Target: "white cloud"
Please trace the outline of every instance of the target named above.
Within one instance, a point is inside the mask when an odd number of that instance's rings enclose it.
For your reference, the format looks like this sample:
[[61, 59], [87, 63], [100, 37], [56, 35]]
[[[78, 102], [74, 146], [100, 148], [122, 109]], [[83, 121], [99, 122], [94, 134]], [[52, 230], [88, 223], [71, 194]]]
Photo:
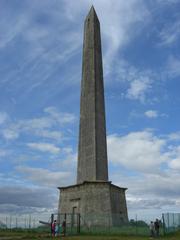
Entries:
[[[31, 3], [21, 3], [21, 7], [15, 10], [19, 11], [24, 8], [26, 9], [26, 14], [14, 14], [13, 9], [11, 14], [7, 14], [10, 9], [5, 9], [5, 20], [2, 32], [8, 32], [8, 35], [13, 36], [9, 38], [6, 36], [5, 46], [11, 41], [13, 41], [20, 36], [24, 40], [24, 44], [26, 49], [26, 61], [22, 64], [20, 69], [10, 71], [5, 80], [13, 82], [13, 90], [19, 88], [22, 84], [16, 83], [20, 72], [24, 80], [23, 85], [28, 84], [24, 89], [27, 94], [44, 83], [50, 78], [53, 73], [57, 71], [62, 62], [68, 61], [71, 57], [80, 52], [82, 45], [82, 33], [83, 29], [82, 24], [92, 4], [94, 4], [101, 23], [101, 27], [104, 50], [104, 72], [114, 72], [114, 64], [117, 60], [116, 56], [122, 48], [125, 45], [139, 32], [148, 21], [150, 14], [143, 0], [115, 1], [110, 2], [107, 0], [89, 0], [85, 1], [81, 0], [77, 1], [69, 0], [70, 1], [54, 2], [43, 2], [43, 6], [49, 6], [42, 8], [42, 4], [40, 3], [33, 2], [33, 8]], [[72, 75], [68, 76], [69, 72], [65, 71], [61, 83], [61, 88], [64, 83], [64, 80], [73, 82], [80, 77], [75, 78], [71, 77], [77, 73], [70, 71]], [[41, 18], [41, 15], [46, 17], [47, 24], [41, 24], [37, 21], [38, 17]], [[16, 23], [16, 28], [12, 30], [12, 21]], [[54, 90], [48, 94], [54, 94], [59, 87], [52, 89]], [[53, 86], [57, 86], [59, 83], [59, 78], [57, 83], [55, 81]], [[73, 25], [73, 30], [69, 27]], [[46, 10], [50, 8], [50, 12]], [[58, 25], [60, 21], [62, 24]], [[52, 37], [47, 37], [47, 35]]]
[[157, 118], [158, 116], [158, 112], [154, 110], [149, 110], [144, 113], [146, 117], [151, 118]]
[[[2, 37], [0, 44], [0, 48], [3, 48], [7, 46], [17, 35], [17, 34], [21, 33], [22, 29], [25, 29], [27, 26], [27, 21], [26, 15], [21, 13], [16, 16], [15, 16], [12, 11], [11, 14], [6, 14], [5, 15], [5, 10], [3, 13], [3, 21], [1, 21], [0, 26], [0, 30]], [[13, 19], [16, 23], [13, 28], [11, 27], [13, 24]], [[10, 16], [11, 15], [11, 18]]]
[[176, 141], [180, 140], [180, 132], [177, 132], [169, 134], [169, 139], [172, 140]]
[[74, 169], [72, 170], [76, 171], [75, 168], [77, 161], [77, 153], [73, 153], [71, 150], [71, 152], [67, 152], [66, 151], [64, 148], [63, 151], [65, 151], [66, 153], [66, 157], [63, 159], [62, 164], [64, 167], [68, 167], [70, 169]]
[[178, 40], [180, 36], [180, 20], [178, 19], [170, 23], [166, 24], [165, 25], [163, 29], [161, 31], [159, 35], [160, 39], [161, 40], [160, 45], [163, 45], [170, 46]]
[[172, 169], [179, 170], [180, 170], [180, 155], [179, 153], [179, 158], [173, 159], [169, 164], [169, 165]]
[[145, 100], [145, 96], [147, 92], [151, 89], [151, 82], [149, 78], [147, 77], [142, 78], [144, 77], [137, 79], [136, 79], [131, 82], [130, 85], [129, 89], [127, 91], [127, 98], [135, 100], [140, 100], [142, 102], [146, 101]]
[[125, 136], [111, 135], [107, 137], [108, 149], [109, 159], [111, 163], [117, 164], [119, 163], [132, 170], [136, 170], [142, 172], [152, 172], [159, 169], [161, 163], [166, 162], [168, 158], [167, 154], [163, 153], [163, 149], [166, 144], [166, 141], [155, 136], [154, 136], [152, 132], [146, 131], [140, 132], [133, 132], [126, 135]]
[[49, 186], [54, 187], [63, 186], [69, 183], [73, 183], [71, 182], [73, 181], [71, 172], [65, 171], [51, 171], [46, 169], [40, 168], [33, 168], [24, 166], [20, 166], [15, 168], [24, 175], [25, 175], [26, 179], [28, 179], [32, 181], [33, 183], [38, 184], [45, 186]]
[[[104, 53], [104, 61], [105, 73], [111, 71], [112, 62], [115, 62], [115, 57], [118, 52], [124, 45], [128, 43], [135, 34], [132, 28], [136, 27], [136, 33], [147, 23], [150, 15], [144, 2], [140, 0], [118, 1], [112, 0], [111, 2], [107, 0], [86, 0], [88, 1], [79, 0], [78, 3], [72, 0], [64, 1], [65, 5], [66, 16], [72, 21], [76, 21], [83, 11], [84, 18], [88, 12], [92, 4], [93, 4], [96, 10], [101, 23], [102, 38], [104, 43], [105, 48]], [[147, 18], [145, 23], [144, 18]]]
[[180, 176], [179, 172], [176, 172], [172, 170], [164, 170], [164, 172], [154, 173], [147, 173], [139, 175], [133, 175], [129, 174], [125, 176], [121, 173], [114, 174], [110, 177], [116, 185], [126, 187], [128, 188], [128, 193], [127, 191], [128, 198], [133, 200], [138, 199], [153, 199], [155, 198], [160, 199], [169, 198], [169, 196], [171, 196], [171, 200], [175, 200], [177, 203], [180, 199]]
[[32, 134], [38, 134], [42, 135], [43, 134], [42, 131], [47, 128], [51, 128], [52, 127], [54, 123], [52, 119], [49, 117], [40, 117], [42, 118], [27, 119], [16, 121], [15, 122], [9, 121], [9, 122], [4, 130], [2, 130], [2, 134], [5, 139], [10, 140], [17, 139], [22, 132], [28, 132]]
[[[169, 162], [169, 167], [175, 170], [179, 171], [180, 169], [180, 145], [172, 145], [174, 146], [170, 146], [170, 152], [171, 160]], [[176, 137], [177, 138], [173, 137], [172, 139], [172, 135], [170, 135], [170, 139], [173, 140], [178, 141], [180, 140]]]
[[[23, 133], [29, 134], [45, 138], [53, 139], [54, 140], [59, 141], [63, 139], [63, 134], [59, 128], [63, 126], [62, 125], [74, 123], [76, 119], [75, 115], [70, 113], [64, 112], [60, 112], [54, 107], [48, 107], [44, 109], [44, 111], [43, 115], [47, 114], [45, 115], [47, 116], [42, 116], [38, 118], [26, 119], [19, 120], [14, 122], [10, 121], [6, 124], [6, 128], [1, 130], [2, 135], [5, 139], [10, 140], [16, 139], [21, 135], [19, 134]], [[7, 114], [0, 114], [0, 121], [4, 122], [7, 118]], [[55, 126], [55, 131], [54, 129]]]
[[19, 137], [19, 133], [17, 128], [15, 127], [13, 128], [9, 128], [8, 130], [8, 128], [3, 130], [2, 133], [5, 139], [10, 140], [17, 139]]
[[167, 1], [161, 0], [157, 0], [158, 2], [159, 3], [164, 5], [165, 3], [165, 5], [168, 4], [175, 4], [179, 2], [179, 0], [165, 0]]
[[155, 198], [151, 199], [135, 199], [137, 198], [129, 200], [128, 201], [127, 206], [128, 204], [128, 209], [136, 209], [138, 212], [138, 209], [161, 209], [161, 211], [165, 208], [170, 206], [174, 206], [176, 205], [176, 201], [175, 200], [167, 199], [158, 199], [160, 198], [153, 199]]
[[75, 117], [73, 114], [69, 113], [62, 113], [58, 112], [56, 108], [54, 107], [48, 107], [44, 109], [44, 112], [50, 114], [51, 117], [56, 121], [61, 124], [65, 124], [74, 122], [76, 118]]
[[[148, 69], [140, 69], [130, 64], [125, 60], [116, 61], [114, 65], [114, 80], [125, 84], [126, 88], [125, 93], [121, 94], [124, 96], [129, 99], [134, 100], [138, 100], [143, 103], [147, 100], [148, 100], [148, 94], [151, 93], [152, 87], [154, 83], [154, 79], [157, 79], [157, 74]], [[152, 102], [152, 97], [151, 100]]]
[[26, 187], [19, 185], [15, 186], [9, 186], [8, 188], [5, 186], [0, 186], [1, 195], [0, 196], [0, 204], [12, 204], [23, 207], [23, 206], [30, 207], [52, 207], [53, 203], [50, 202], [50, 198], [53, 197], [54, 200], [54, 198], [50, 189], [44, 188], [38, 188], [36, 187], [32, 188]]
[[48, 128], [52, 127], [54, 123], [52, 119], [48, 117], [42, 117], [38, 118], [28, 119], [21, 120], [18, 122], [19, 128], [26, 130], [41, 129]]
[[0, 149], [0, 157], [3, 157], [7, 155], [8, 153], [6, 150], [2, 149]]
[[[1, 191], [0, 200], [0, 218], [2, 219], [4, 214], [4, 219], [9, 214], [17, 215], [28, 214], [32, 214], [34, 219], [35, 217], [39, 222], [39, 218], [43, 217], [43, 213], [45, 214], [43, 219], [47, 219], [45, 220], [48, 221], [50, 214], [57, 211], [58, 194], [56, 193], [59, 191], [54, 188], [50, 187], [37, 187], [33, 185], [34, 186], [26, 186], [10, 184], [11, 185], [5, 186], [0, 186], [0, 193]], [[21, 216], [21, 217], [20, 221], [18, 221], [21, 226], [22, 222], [21, 224], [22, 217], [23, 217], [24, 220], [27, 216], [28, 215], [25, 216]], [[12, 225], [15, 219], [12, 218]]]
[[8, 117], [7, 113], [3, 112], [0, 112], [0, 125], [4, 123], [5, 123], [8, 118]]
[[180, 76], [180, 59], [174, 56], [170, 56], [167, 63], [167, 74], [169, 78], [174, 78]]
[[[1, 219], [6, 219], [6, 216], [10, 214], [14, 216], [13, 218], [12, 216], [12, 224], [14, 225], [16, 220], [15, 217], [18, 213], [19, 218], [18, 225], [19, 227], [20, 225], [24, 226], [24, 219], [27, 219], [27, 214], [29, 217], [29, 213], [32, 217], [33, 214], [33, 218], [36, 223], [39, 223], [39, 219], [43, 220], [47, 222], [49, 220], [49, 216], [50, 216], [52, 212], [57, 212], [57, 205], [52, 207], [50, 202], [54, 201], [54, 205], [58, 200], [51, 193], [47, 191], [45, 192], [39, 191], [41, 194], [41, 198], [37, 198], [39, 197], [39, 194], [35, 195], [34, 198], [36, 198], [37, 201], [41, 202], [41, 201], [44, 197], [45, 196], [49, 195], [48, 198], [49, 199], [48, 202], [45, 198], [46, 202], [45, 204], [42, 200], [42, 207], [36, 207], [26, 206], [26, 195], [24, 199], [24, 205], [22, 206], [18, 206], [20, 205], [16, 204], [16, 199], [14, 199], [15, 204], [11, 204], [3, 203], [5, 204], [0, 204], [0, 210], [1, 214], [0, 215]], [[15, 192], [14, 196], [12, 193], [11, 197], [12, 196], [15, 198], [17, 196]], [[31, 197], [33, 196], [33, 192], [31, 196], [31, 191], [30, 193], [30, 197]], [[46, 205], [49, 203], [49, 206]], [[23, 194], [20, 195], [23, 196]], [[33, 201], [32, 204], [33, 206]], [[22, 222], [23, 220], [23, 224]]]
[[46, 138], [53, 139], [58, 141], [62, 139], [63, 134], [59, 131], [44, 130], [38, 130], [34, 132], [36, 133], [35, 134], [41, 137]]
[[146, 117], [151, 118], [164, 117], [168, 117], [168, 115], [164, 113], [159, 113], [158, 111], [154, 110], [147, 110], [144, 114]]
[[55, 146], [54, 144], [46, 143], [27, 143], [27, 146], [33, 149], [38, 150], [42, 152], [48, 152], [52, 154], [58, 154], [60, 152], [60, 148]]
[[[73, 31], [70, 27], [69, 22], [65, 14], [63, 2], [55, 1], [57, 2], [47, 1], [43, 0], [43, 4], [36, 1], [23, 1], [16, 7], [11, 4], [6, 4], [4, 3], [2, 17], [3, 20], [0, 24], [0, 32], [3, 37], [1, 38], [0, 48], [8, 48], [8, 44], [13, 46], [19, 43], [18, 39], [21, 39], [23, 43], [21, 48], [22, 52], [21, 56], [18, 60], [19, 67], [15, 69], [12, 69], [4, 75], [3, 82], [9, 83], [9, 88], [14, 91], [22, 89], [22, 85], [24, 86], [23, 91], [25, 94], [29, 94], [33, 90], [38, 87], [43, 85], [57, 70], [61, 64], [66, 62], [80, 50], [81, 40], [80, 28], [75, 27]], [[70, 80], [70, 77], [67, 77], [67, 73], [64, 72], [63, 79]], [[19, 82], [19, 75], [23, 76]], [[15, 23], [14, 29], [11, 27]], [[60, 80], [58, 76], [58, 85]], [[50, 90], [48, 96], [52, 93]], [[57, 84], [56, 81], [53, 85]]]
[[[128, 215], [133, 217], [137, 214], [139, 219], [144, 219], [148, 220], [150, 219], [157, 218], [158, 215], [161, 216], [162, 212], [178, 212], [180, 207], [180, 176], [178, 172], [175, 173], [173, 170], [165, 170], [158, 173], [153, 173], [137, 174], [133, 174], [135, 173], [130, 171], [124, 175], [122, 171], [117, 168], [117, 172], [110, 175], [110, 178], [113, 182], [115, 184], [122, 187], [127, 187], [128, 189], [126, 193], [127, 202], [128, 206]], [[154, 167], [155, 171], [156, 169], [155, 165]]]
[[[173, 145], [173, 141], [179, 142], [179, 132], [160, 137], [158, 137], [152, 132], [146, 130], [141, 132], [133, 132], [124, 136], [112, 135], [108, 136], [108, 145], [109, 161], [116, 165], [120, 164], [129, 169], [128, 174], [120, 169], [114, 171], [110, 179], [116, 184], [122, 187], [128, 187], [127, 196], [128, 203], [130, 214], [134, 211], [145, 210], [150, 209], [152, 213], [157, 214], [156, 208], [161, 208], [161, 212], [164, 211], [178, 211], [180, 204], [180, 176], [179, 172], [180, 168], [180, 145]], [[171, 196], [171, 201], [168, 201], [169, 196]], [[149, 215], [148, 210], [147, 213]]]

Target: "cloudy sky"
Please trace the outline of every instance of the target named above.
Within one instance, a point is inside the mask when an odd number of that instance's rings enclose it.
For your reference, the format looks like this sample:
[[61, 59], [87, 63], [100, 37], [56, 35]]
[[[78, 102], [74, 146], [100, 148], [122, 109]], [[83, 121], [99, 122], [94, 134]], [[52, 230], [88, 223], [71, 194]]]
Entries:
[[127, 197], [129, 216], [134, 218], [136, 214], [142, 219], [158, 216], [163, 212], [177, 212], [180, 208], [180, 130], [179, 126], [180, 118], [180, 97], [179, 93], [180, 85], [180, 0], [121, 0], [117, 1], [99, 0], [45, 0], [41, 1], [33, 0], [0, 0], [1, 19], [0, 24], [0, 212], [5, 214], [40, 213], [56, 211], [58, 202], [59, 193], [57, 187], [75, 183], [76, 177], [80, 92], [82, 53], [83, 23], [92, 3], [95, 8], [101, 24], [105, 90], [107, 129], [109, 172], [109, 178], [115, 184], [128, 188]]

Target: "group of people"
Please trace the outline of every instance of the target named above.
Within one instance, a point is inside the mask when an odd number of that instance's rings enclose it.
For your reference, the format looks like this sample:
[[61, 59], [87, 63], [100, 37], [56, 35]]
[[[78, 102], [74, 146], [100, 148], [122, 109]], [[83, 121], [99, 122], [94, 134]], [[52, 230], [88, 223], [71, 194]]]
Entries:
[[151, 221], [150, 226], [149, 224], [150, 232], [150, 236], [153, 237], [159, 237], [160, 222], [157, 218], [155, 222]]
[[65, 219], [62, 223], [62, 225], [58, 224], [56, 220], [54, 220], [51, 225], [51, 233], [52, 237], [54, 237], [58, 236], [58, 235], [61, 231], [64, 237], [65, 236], [66, 228], [66, 223]]

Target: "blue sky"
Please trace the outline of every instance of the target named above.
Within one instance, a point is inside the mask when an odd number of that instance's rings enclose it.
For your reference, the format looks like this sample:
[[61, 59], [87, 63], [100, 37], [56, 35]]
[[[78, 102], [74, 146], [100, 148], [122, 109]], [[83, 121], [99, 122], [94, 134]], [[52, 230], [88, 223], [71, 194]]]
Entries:
[[158, 216], [163, 212], [177, 212], [180, 207], [180, 131], [179, 127], [180, 117], [179, 111], [180, 101], [179, 93], [180, 85], [180, 19], [179, 14], [180, 0], [131, 0], [127, 1], [87, 0], [45, 0], [41, 1], [29, 0], [20, 1], [0, 0], [1, 19], [0, 24], [0, 159], [0, 212], [4, 214], [42, 213], [56, 211], [59, 197], [57, 187], [75, 183], [76, 173], [79, 116], [83, 29], [84, 20], [92, 4], [96, 9], [101, 25], [105, 90], [109, 170], [109, 178], [113, 183], [123, 187], [128, 187], [127, 197], [129, 216], [134, 218], [136, 214], [143, 219]]

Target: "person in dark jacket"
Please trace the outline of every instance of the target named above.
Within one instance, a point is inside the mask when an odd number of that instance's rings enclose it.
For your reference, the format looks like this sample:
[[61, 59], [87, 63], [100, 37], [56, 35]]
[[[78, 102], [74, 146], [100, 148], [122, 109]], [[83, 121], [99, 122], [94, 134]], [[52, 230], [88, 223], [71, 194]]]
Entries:
[[156, 237], [159, 237], [159, 232], [160, 224], [158, 219], [156, 219], [156, 221], [154, 223], [155, 233]]

